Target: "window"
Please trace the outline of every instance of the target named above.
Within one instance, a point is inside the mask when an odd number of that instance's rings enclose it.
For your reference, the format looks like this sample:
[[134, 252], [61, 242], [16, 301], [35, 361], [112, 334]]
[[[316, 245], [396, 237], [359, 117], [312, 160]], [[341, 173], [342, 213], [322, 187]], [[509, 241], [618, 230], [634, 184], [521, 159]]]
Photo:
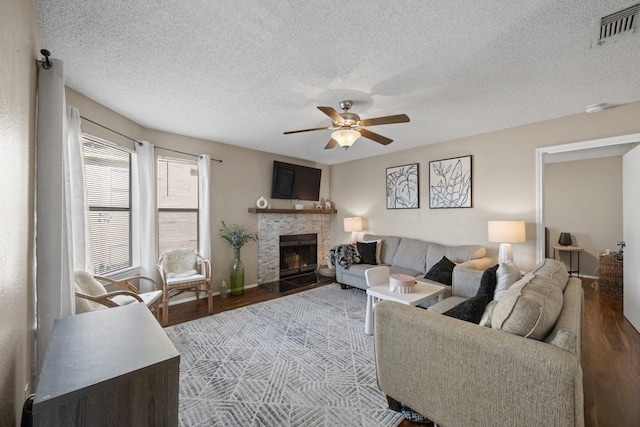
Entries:
[[198, 168], [195, 162], [158, 156], [157, 173], [158, 233], [158, 240], [159, 254], [167, 250], [181, 248], [187, 248], [198, 250]]
[[93, 261], [96, 274], [104, 274], [132, 266], [131, 245], [131, 156], [129, 152], [84, 134], [83, 136], [85, 171], [85, 181], [89, 210], [89, 218]]

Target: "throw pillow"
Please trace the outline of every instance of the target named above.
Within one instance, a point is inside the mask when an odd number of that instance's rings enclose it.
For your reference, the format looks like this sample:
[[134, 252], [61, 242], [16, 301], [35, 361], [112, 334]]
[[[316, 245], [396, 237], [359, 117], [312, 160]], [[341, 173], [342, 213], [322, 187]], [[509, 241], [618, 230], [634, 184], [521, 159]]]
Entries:
[[488, 302], [488, 296], [483, 294], [484, 295], [479, 295], [469, 298], [445, 312], [442, 314], [444, 315], [477, 324], [479, 324]]
[[516, 265], [510, 262], [506, 263], [502, 263], [497, 270], [496, 275], [496, 285], [493, 299], [499, 300], [507, 289], [512, 285], [518, 281], [522, 277], [520, 272]]
[[487, 295], [489, 301], [493, 301], [496, 286], [497, 278], [496, 274], [499, 264], [492, 267], [485, 270], [481, 278], [480, 285], [476, 295]]
[[376, 256], [375, 254], [376, 259], [376, 263], [377, 265], [382, 264], [381, 258], [382, 240], [383, 239], [379, 239], [375, 240], [363, 240], [360, 242], [367, 243], [376, 243]]
[[357, 249], [361, 257], [361, 263], [373, 265], [377, 265], [376, 258], [375, 258], [377, 242], [369, 243], [357, 242]]
[[452, 285], [452, 275], [455, 264], [447, 258], [444, 255], [441, 260], [437, 263], [425, 274], [424, 278], [431, 280], [450, 286]]

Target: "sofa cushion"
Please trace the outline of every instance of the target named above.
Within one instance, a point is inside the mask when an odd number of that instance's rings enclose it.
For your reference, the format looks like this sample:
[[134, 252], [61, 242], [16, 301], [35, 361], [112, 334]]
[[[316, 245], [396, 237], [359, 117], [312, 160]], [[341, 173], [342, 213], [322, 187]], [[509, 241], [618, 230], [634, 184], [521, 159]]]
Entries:
[[500, 299], [507, 289], [523, 277], [515, 264], [511, 263], [503, 263], [499, 265], [496, 274], [496, 285], [493, 299], [498, 300]]
[[417, 276], [422, 277], [422, 272], [392, 265], [393, 266], [389, 266], [390, 275], [391, 274], [403, 274], [415, 277]]
[[437, 263], [425, 274], [424, 278], [438, 282], [447, 285], [452, 285], [452, 275], [455, 264], [446, 257], [443, 256], [441, 260]]
[[553, 259], [546, 258], [536, 265], [530, 272], [537, 275], [547, 277], [561, 286], [562, 293], [564, 292], [569, 279], [569, 275], [565, 265], [561, 261]]
[[368, 243], [362, 242], [357, 242], [357, 249], [361, 257], [361, 263], [373, 265], [377, 265], [376, 258], [376, 250], [377, 242]]
[[493, 267], [489, 268], [484, 271], [480, 281], [480, 286], [477, 291], [476, 295], [487, 295], [488, 301], [492, 301], [494, 297], [494, 293], [497, 281], [497, 270], [500, 264], [497, 264]]
[[[398, 248], [401, 238], [396, 236], [382, 236], [369, 234], [365, 234], [361, 239], [365, 241], [378, 240], [382, 240], [382, 244], [380, 252], [380, 256], [381, 264], [392, 265], [394, 264], [393, 260], [396, 252]], [[422, 272], [426, 270], [420, 270]]]
[[467, 299], [450, 309], [441, 314], [469, 322], [477, 324], [479, 323], [481, 319], [488, 302], [488, 295], [482, 294]]
[[429, 244], [428, 242], [407, 238], [402, 238], [399, 244], [393, 259], [393, 265], [423, 272], [426, 271], [425, 266], [425, 262], [427, 251]]
[[498, 301], [491, 317], [491, 328], [499, 330], [528, 338], [543, 340], [555, 325], [563, 306], [563, 295], [560, 283], [542, 275], [528, 273], [522, 279], [510, 287]]

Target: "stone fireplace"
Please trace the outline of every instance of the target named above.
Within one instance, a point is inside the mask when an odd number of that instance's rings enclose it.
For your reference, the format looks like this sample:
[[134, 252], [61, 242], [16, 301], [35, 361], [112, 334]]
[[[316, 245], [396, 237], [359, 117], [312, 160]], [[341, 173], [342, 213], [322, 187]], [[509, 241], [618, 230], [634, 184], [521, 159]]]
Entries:
[[258, 214], [258, 229], [260, 237], [258, 243], [258, 283], [266, 283], [280, 280], [281, 276], [280, 269], [281, 264], [280, 247], [280, 236], [286, 236], [299, 234], [306, 235], [311, 234], [316, 235], [316, 265], [311, 272], [324, 263], [324, 257], [328, 254], [330, 247], [330, 229], [333, 217], [330, 211], [314, 210], [297, 211], [291, 210], [261, 209], [254, 212]]

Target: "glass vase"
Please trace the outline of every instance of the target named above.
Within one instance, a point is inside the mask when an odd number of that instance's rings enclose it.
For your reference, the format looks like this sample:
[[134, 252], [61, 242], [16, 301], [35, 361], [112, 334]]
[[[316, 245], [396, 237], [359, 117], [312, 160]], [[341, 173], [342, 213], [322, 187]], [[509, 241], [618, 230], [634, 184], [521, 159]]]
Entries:
[[244, 266], [240, 258], [240, 248], [235, 249], [235, 260], [231, 270], [230, 279], [230, 291], [231, 295], [235, 296], [239, 295], [243, 295], [244, 291]]

